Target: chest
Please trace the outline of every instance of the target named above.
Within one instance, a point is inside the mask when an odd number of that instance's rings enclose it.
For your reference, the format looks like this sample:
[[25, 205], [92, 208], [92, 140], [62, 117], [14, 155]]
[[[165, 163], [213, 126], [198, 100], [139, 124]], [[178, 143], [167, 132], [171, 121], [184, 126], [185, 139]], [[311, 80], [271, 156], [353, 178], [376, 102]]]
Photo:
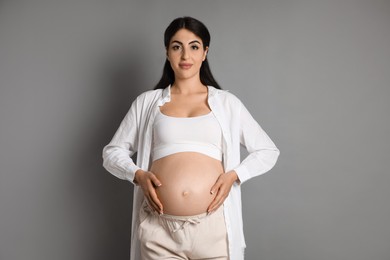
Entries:
[[202, 95], [198, 95], [184, 96], [178, 96], [172, 95], [171, 101], [166, 103], [160, 107], [160, 111], [164, 114], [168, 116], [177, 117], [194, 117], [204, 115], [210, 113], [211, 109], [207, 101], [207, 95]]

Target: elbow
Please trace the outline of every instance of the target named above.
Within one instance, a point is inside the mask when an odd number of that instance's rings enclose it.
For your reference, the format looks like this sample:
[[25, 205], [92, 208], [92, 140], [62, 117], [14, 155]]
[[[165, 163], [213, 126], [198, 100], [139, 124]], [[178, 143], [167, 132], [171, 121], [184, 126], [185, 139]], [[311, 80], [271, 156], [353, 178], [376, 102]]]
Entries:
[[274, 153], [275, 153], [274, 157], [275, 155], [275, 164], [278, 159], [280, 155], [280, 150], [277, 148], [276, 147]]
[[268, 150], [267, 151], [264, 155], [264, 153], [260, 156], [263, 157], [259, 160], [263, 162], [264, 172], [266, 172], [272, 169], [276, 164], [278, 160], [280, 154], [280, 150], [275, 147], [275, 148]]
[[108, 145], [104, 147], [102, 153], [103, 164], [102, 164], [104, 168], [108, 171], [109, 171], [111, 163], [110, 156], [112, 152], [112, 150]]
[[272, 169], [276, 164], [276, 163], [278, 160], [280, 154], [280, 150], [279, 149], [275, 147], [273, 151], [272, 150], [272, 155], [269, 157], [271, 157], [270, 160], [271, 167], [269, 168]]
[[102, 163], [103, 168], [105, 168], [108, 172], [109, 170], [109, 162], [104, 156], [103, 159], [103, 165]]

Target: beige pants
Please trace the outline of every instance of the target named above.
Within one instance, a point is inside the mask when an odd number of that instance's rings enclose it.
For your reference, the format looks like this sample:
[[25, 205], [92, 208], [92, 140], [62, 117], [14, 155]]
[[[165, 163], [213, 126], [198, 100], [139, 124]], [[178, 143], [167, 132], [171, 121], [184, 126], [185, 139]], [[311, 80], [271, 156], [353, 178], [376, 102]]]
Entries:
[[228, 260], [228, 250], [227, 235], [223, 211], [223, 206], [208, 216], [206, 213], [194, 216], [184, 216], [160, 215], [152, 211], [145, 201], [141, 208], [139, 216], [140, 218], [139, 236], [141, 247], [141, 252], [142, 260], [177, 259], [199, 259]]

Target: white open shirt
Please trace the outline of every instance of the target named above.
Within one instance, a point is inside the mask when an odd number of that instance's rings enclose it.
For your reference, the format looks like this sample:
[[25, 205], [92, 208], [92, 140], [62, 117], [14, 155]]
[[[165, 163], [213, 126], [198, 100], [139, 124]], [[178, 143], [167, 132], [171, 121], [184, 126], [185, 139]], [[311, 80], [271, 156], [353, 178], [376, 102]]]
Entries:
[[[233, 170], [238, 174], [239, 181], [235, 183], [224, 203], [224, 212], [229, 244], [229, 256], [231, 260], [244, 260], [244, 250], [246, 246], [243, 231], [241, 199], [241, 184], [253, 177], [260, 175], [270, 170], [275, 164], [280, 152], [273, 142], [248, 111], [239, 99], [234, 95], [227, 91], [208, 86], [208, 104], [221, 126], [223, 137], [223, 165], [226, 172]], [[134, 184], [135, 173], [138, 169], [149, 170], [151, 163], [151, 156], [153, 127], [153, 122], [160, 106], [170, 101], [170, 85], [164, 89], [150, 90], [143, 93], [136, 98], [109, 144], [103, 148], [103, 166], [111, 173], [121, 179], [127, 180]], [[132, 223], [131, 246], [131, 260], [140, 260], [139, 243], [137, 235], [139, 223], [138, 214], [144, 198], [142, 190], [135, 184]], [[240, 144], [246, 148], [249, 154], [241, 163], [240, 157]], [[137, 159], [136, 164], [130, 157], [137, 152]]]

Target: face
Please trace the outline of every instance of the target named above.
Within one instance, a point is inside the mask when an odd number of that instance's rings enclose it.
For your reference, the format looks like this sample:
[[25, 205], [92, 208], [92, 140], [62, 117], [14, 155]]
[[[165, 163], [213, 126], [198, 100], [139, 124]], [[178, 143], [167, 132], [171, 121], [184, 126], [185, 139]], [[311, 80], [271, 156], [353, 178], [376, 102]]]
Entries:
[[186, 29], [179, 29], [176, 33], [172, 38], [167, 49], [167, 57], [170, 63], [175, 75], [175, 79], [188, 79], [192, 78], [197, 77], [199, 78], [199, 74], [202, 63], [206, 58], [208, 47], [204, 48], [202, 40], [192, 32]]

